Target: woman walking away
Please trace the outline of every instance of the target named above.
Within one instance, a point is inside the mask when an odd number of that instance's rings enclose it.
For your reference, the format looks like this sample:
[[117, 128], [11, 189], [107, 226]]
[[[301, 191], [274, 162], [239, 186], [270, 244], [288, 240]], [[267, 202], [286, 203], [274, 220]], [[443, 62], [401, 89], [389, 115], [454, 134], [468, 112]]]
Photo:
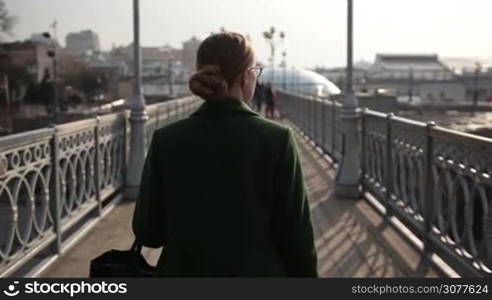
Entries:
[[256, 65], [255, 53], [249, 41], [242, 34], [226, 32], [212, 35], [203, 41], [197, 52], [197, 71], [189, 81], [190, 90], [205, 101], [190, 117], [171, 124], [155, 132], [147, 156], [141, 180], [140, 191], [133, 218], [133, 229], [137, 239], [143, 246], [156, 248], [164, 247], [158, 262], [155, 276], [270, 277], [317, 277], [317, 259], [313, 239], [313, 232], [307, 195], [296, 144], [291, 129], [261, 117], [244, 103], [251, 100], [260, 70]]

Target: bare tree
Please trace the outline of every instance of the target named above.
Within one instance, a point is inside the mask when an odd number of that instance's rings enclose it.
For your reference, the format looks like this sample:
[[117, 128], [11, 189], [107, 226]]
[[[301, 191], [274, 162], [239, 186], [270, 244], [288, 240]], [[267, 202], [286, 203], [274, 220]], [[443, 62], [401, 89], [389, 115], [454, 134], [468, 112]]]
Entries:
[[0, 0], [0, 40], [1, 40], [6, 36], [4, 35], [12, 36], [12, 30], [16, 23], [17, 23], [18, 19], [16, 16], [11, 15], [8, 11], [6, 6], [4, 0]]

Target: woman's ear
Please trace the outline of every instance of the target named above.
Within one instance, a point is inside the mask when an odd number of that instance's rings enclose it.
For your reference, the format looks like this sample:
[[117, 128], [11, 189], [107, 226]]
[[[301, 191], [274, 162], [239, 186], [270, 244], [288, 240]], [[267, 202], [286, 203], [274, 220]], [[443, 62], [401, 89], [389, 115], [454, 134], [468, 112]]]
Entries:
[[241, 88], [243, 88], [247, 86], [247, 72], [249, 71], [245, 70], [242, 74], [240, 78]]

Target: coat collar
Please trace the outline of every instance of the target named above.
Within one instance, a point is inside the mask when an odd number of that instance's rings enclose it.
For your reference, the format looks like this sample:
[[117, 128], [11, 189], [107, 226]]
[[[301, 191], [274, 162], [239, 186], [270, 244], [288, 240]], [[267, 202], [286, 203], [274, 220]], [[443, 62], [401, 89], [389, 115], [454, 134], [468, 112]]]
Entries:
[[191, 116], [198, 115], [213, 113], [241, 113], [253, 115], [260, 116], [260, 115], [251, 109], [247, 104], [240, 100], [233, 98], [223, 98], [225, 99], [210, 100], [206, 100], [195, 112], [191, 114]]

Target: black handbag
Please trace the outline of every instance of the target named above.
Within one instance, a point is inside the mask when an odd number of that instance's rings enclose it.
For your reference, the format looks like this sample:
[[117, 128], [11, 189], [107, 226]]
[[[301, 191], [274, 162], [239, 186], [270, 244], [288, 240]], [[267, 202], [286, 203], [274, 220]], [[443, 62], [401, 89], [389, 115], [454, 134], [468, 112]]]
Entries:
[[90, 266], [90, 278], [113, 277], [153, 277], [155, 267], [149, 265], [141, 253], [142, 246], [135, 240], [130, 250], [124, 251], [114, 249], [104, 253], [91, 261]]

